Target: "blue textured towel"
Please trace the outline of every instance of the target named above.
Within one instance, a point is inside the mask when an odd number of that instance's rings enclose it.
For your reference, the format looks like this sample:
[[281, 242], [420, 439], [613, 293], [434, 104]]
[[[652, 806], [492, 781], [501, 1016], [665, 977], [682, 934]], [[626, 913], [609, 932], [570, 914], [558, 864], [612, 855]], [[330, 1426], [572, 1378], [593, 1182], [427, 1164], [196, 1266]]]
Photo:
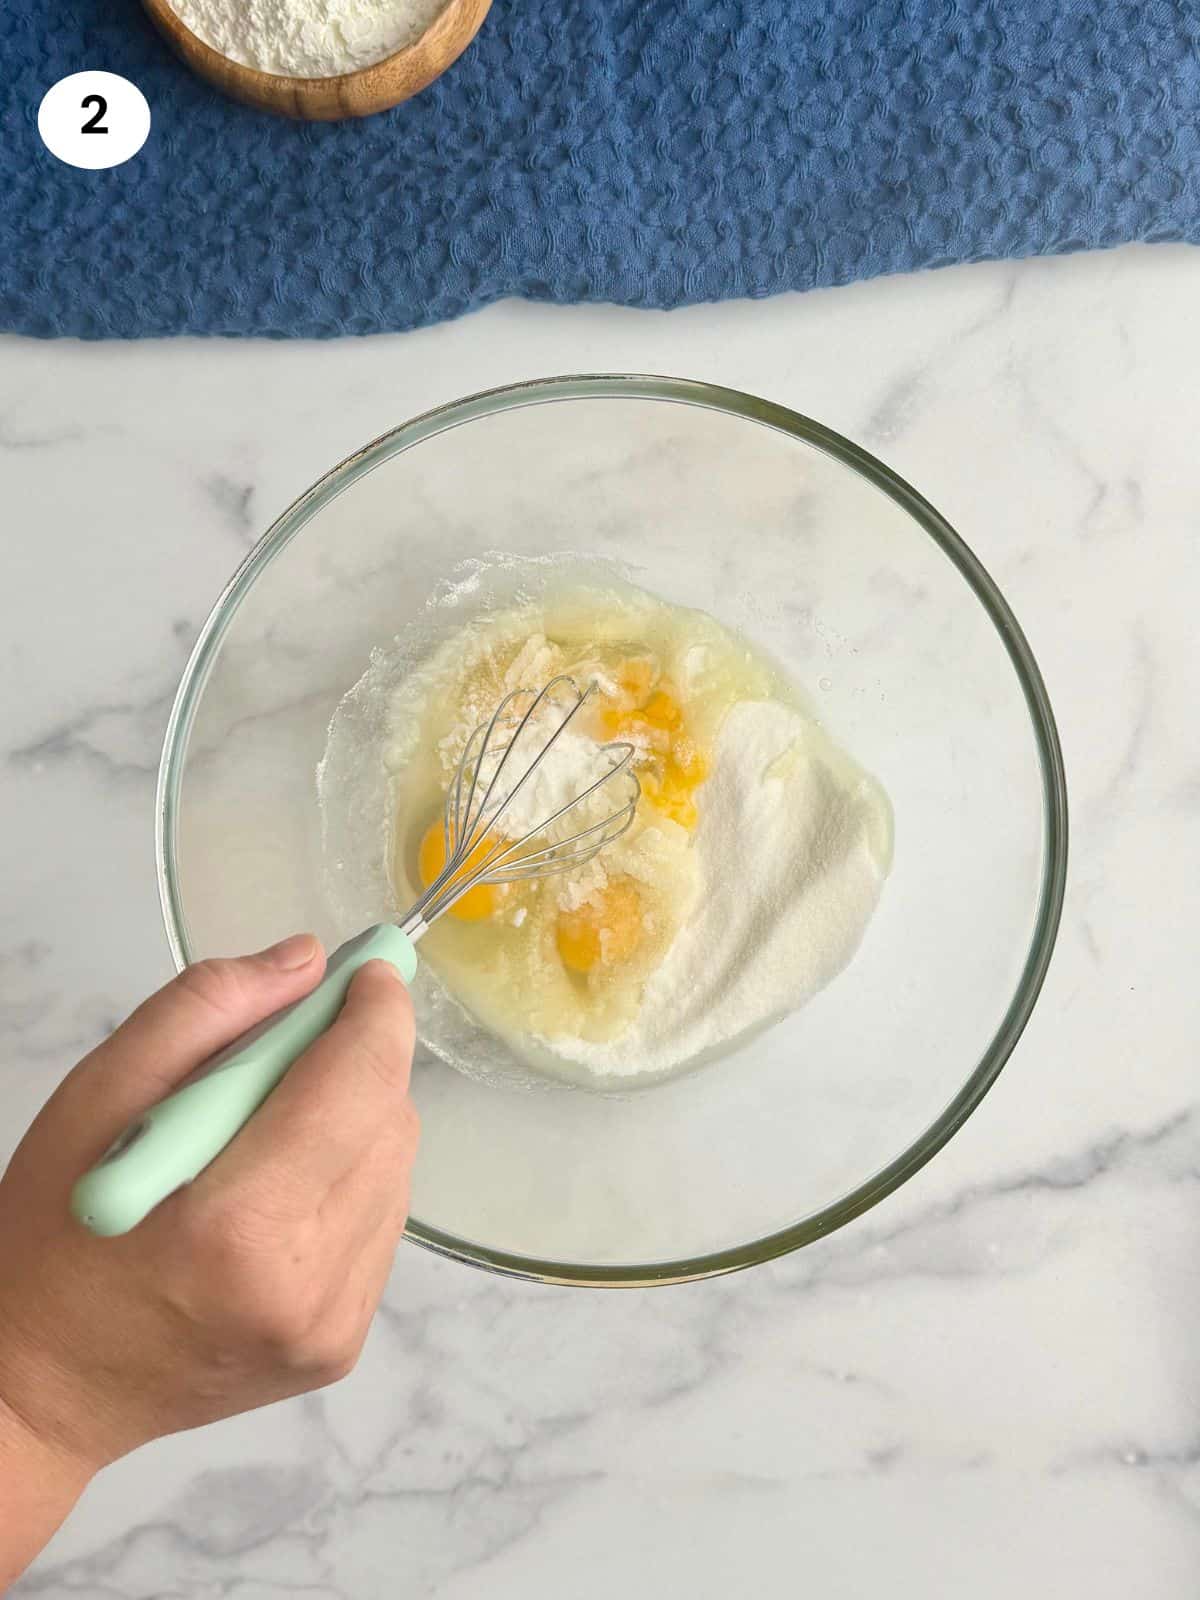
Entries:
[[[445, 78], [405, 106], [367, 121], [305, 126], [248, 111], [218, 96], [173, 59], [130, 0], [0, 0], [0, 326], [40, 335], [124, 336], [199, 333], [323, 336], [405, 328], [458, 314], [504, 295], [656, 306], [801, 288], [968, 259], [1062, 251], [1134, 240], [1200, 239], [1200, 7], [1187, 0], [497, 0], [475, 44]], [[43, 91], [62, 75], [87, 68], [117, 71], [141, 85], [155, 119], [146, 148], [123, 168], [93, 174], [61, 166], [39, 144], [35, 114]]]

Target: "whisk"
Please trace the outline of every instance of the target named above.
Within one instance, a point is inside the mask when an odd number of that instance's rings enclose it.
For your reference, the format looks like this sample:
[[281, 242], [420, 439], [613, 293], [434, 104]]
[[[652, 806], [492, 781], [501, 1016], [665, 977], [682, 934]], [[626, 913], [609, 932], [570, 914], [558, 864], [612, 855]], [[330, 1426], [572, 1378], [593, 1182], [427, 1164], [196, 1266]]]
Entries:
[[443, 811], [444, 864], [399, 921], [377, 924], [343, 944], [330, 956], [323, 980], [309, 995], [259, 1024], [205, 1063], [172, 1094], [141, 1115], [74, 1186], [70, 1207], [79, 1221], [99, 1236], [127, 1233], [169, 1195], [193, 1179], [220, 1154], [297, 1059], [335, 1021], [354, 973], [369, 959], [388, 959], [408, 983], [418, 967], [415, 945], [432, 924], [474, 886], [538, 879], [585, 863], [626, 831], [633, 821], [641, 789], [632, 768], [634, 748], [628, 744], [594, 745], [595, 777], [530, 824], [527, 815], [510, 838], [502, 825], [521, 815], [517, 797], [531, 798], [556, 745], [593, 692], [560, 675], [538, 690], [519, 689], [507, 695], [468, 738], [447, 789]]
[[[631, 768], [635, 747], [624, 742], [595, 747], [599, 773], [591, 783], [514, 839], [507, 838], [500, 824], [594, 690], [590, 686], [582, 691], [568, 675], [551, 679], [539, 692], [518, 689], [501, 700], [490, 720], [474, 729], [467, 741], [447, 791], [443, 815], [445, 865], [398, 924], [412, 943], [469, 889], [480, 884], [499, 884], [544, 877], [584, 863], [629, 829], [635, 814], [641, 787]], [[625, 780], [613, 793], [610, 807], [599, 796], [619, 779]], [[571, 817], [585, 824], [572, 830]], [[546, 722], [555, 721], [551, 732], [545, 733]]]

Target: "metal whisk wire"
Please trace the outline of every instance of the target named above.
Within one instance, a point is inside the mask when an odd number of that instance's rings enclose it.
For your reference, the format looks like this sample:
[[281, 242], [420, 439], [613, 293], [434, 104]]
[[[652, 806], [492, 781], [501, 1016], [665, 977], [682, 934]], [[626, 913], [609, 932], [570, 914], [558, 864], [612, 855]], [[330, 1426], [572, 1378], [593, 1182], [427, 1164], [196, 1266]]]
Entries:
[[[592, 686], [581, 691], [571, 677], [563, 674], [550, 680], [539, 692], [520, 688], [504, 697], [488, 720], [470, 733], [448, 789], [443, 811], [444, 865], [399, 924], [413, 941], [473, 886], [537, 879], [586, 862], [630, 828], [640, 796], [640, 785], [631, 767], [635, 747], [626, 743], [597, 746], [597, 756], [608, 756], [612, 763], [588, 786], [516, 839], [507, 840], [496, 826], [593, 692]], [[597, 820], [558, 839], [546, 840], [548, 831], [616, 779], [623, 778], [624, 800]], [[539, 713], [553, 705], [553, 694], [563, 688], [571, 705], [524, 766], [512, 756], [525, 735], [532, 741], [539, 731]], [[515, 781], [506, 786], [500, 780], [511, 762]], [[530, 702], [523, 713], [514, 708], [526, 698]]]

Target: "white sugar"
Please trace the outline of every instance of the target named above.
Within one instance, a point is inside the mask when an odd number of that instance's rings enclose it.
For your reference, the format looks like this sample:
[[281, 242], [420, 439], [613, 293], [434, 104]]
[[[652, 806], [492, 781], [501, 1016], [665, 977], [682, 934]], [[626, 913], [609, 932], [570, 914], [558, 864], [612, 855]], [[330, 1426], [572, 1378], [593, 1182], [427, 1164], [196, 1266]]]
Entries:
[[805, 715], [787, 705], [762, 701], [740, 703], [729, 712], [718, 740], [711, 777], [699, 793], [700, 819], [695, 839], [702, 888], [699, 903], [646, 986], [636, 1019], [617, 1039], [602, 1044], [561, 1038], [543, 1040], [546, 1047], [605, 1076], [662, 1073], [802, 1004], [846, 966], [861, 940], [890, 864], [891, 810], [881, 790], [843, 755]]

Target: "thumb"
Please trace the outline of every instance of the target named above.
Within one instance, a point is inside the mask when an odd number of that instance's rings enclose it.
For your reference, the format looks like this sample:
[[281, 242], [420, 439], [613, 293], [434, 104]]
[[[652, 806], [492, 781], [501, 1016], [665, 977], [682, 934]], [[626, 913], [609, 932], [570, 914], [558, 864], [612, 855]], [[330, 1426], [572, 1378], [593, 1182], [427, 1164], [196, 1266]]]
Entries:
[[252, 956], [201, 961], [187, 968], [145, 1002], [69, 1074], [49, 1100], [30, 1131], [31, 1139], [42, 1124], [53, 1123], [55, 1146], [61, 1158], [67, 1146], [84, 1162], [98, 1157], [132, 1120], [167, 1094], [212, 1055], [271, 1014], [307, 994], [323, 976], [326, 956], [315, 936], [301, 933]]

